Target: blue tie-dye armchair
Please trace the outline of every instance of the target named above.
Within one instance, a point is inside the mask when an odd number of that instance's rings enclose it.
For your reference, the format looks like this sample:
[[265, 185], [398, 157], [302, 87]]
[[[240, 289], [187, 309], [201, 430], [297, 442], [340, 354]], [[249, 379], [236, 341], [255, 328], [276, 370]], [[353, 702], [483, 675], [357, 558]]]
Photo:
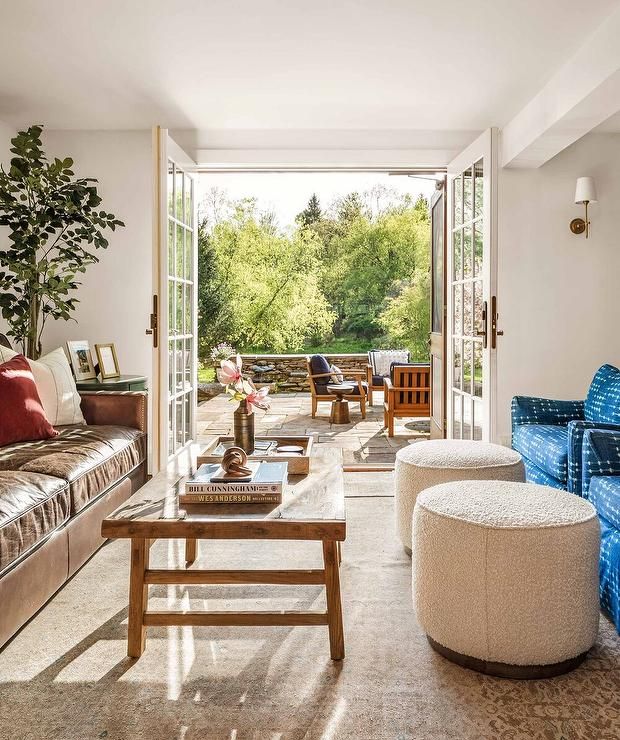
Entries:
[[620, 369], [606, 363], [597, 371], [591, 384], [585, 401], [565, 401], [519, 396], [512, 399], [512, 446], [523, 455], [527, 481], [548, 485], [583, 495], [583, 466], [582, 451], [585, 430], [600, 429], [620, 432]]
[[594, 506], [598, 512], [601, 530], [601, 545], [599, 565], [600, 598], [602, 607], [609, 613], [620, 634], [620, 431], [600, 430], [587, 430], [584, 435], [583, 448], [583, 493]]

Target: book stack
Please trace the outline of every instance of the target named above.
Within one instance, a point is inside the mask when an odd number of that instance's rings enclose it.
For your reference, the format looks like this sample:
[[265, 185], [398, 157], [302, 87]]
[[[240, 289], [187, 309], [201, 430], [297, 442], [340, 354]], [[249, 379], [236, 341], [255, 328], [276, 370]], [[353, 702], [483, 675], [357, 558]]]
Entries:
[[249, 462], [247, 466], [252, 474], [244, 478], [231, 478], [219, 464], [204, 464], [199, 467], [196, 473], [186, 481], [184, 493], [179, 494], [180, 505], [212, 503], [239, 504], [261, 503], [278, 504], [282, 502], [282, 492], [287, 480], [288, 464], [284, 462]]

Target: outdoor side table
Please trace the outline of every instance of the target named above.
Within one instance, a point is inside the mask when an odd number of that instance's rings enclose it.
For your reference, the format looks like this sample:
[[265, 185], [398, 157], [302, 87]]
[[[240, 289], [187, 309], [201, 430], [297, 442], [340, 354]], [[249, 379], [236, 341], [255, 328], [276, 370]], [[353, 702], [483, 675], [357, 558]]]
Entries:
[[354, 391], [354, 385], [343, 383], [341, 384], [328, 384], [327, 387], [328, 392], [336, 396], [332, 404], [330, 419], [330, 423], [337, 424], [346, 424], [350, 421], [348, 400], [344, 397]]

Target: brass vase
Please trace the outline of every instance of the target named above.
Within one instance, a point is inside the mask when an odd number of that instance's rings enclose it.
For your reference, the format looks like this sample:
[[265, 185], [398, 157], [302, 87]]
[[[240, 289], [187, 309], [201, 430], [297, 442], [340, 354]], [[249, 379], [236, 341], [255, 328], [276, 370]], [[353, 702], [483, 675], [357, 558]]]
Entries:
[[255, 439], [254, 428], [254, 414], [249, 412], [249, 406], [246, 400], [242, 400], [234, 413], [234, 445], [240, 447], [249, 455], [254, 451], [254, 443]]

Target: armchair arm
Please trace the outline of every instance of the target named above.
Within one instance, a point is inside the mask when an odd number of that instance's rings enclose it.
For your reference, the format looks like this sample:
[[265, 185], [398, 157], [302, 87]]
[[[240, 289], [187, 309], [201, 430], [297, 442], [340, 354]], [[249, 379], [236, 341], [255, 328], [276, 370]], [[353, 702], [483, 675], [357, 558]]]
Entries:
[[147, 393], [139, 391], [113, 392], [101, 391], [81, 392], [81, 408], [88, 425], [112, 425], [125, 426], [137, 429], [145, 433], [147, 432]]
[[512, 399], [511, 410], [513, 432], [516, 425], [525, 424], [564, 425], [573, 420], [583, 420], [585, 416], [585, 401], [567, 401], [534, 397], [516, 396]]
[[312, 374], [308, 373], [307, 378], [309, 379], [313, 379], [325, 377], [332, 377], [333, 374], [330, 372], [326, 372], [328, 373]]
[[584, 455], [583, 447], [584, 443], [584, 437], [588, 430], [607, 430], [614, 432], [620, 433], [620, 425], [604, 424], [598, 422], [576, 421], [572, 421], [568, 423], [568, 490], [579, 495], [585, 495], [589, 486], [589, 481], [590, 475], [586, 484], [584, 480], [585, 472], [585, 468], [583, 463]]
[[[366, 375], [366, 371], [360, 370], [342, 370], [340, 373], [345, 380], [347, 376], [353, 376], [357, 379], [358, 378], [364, 378]], [[336, 373], [327, 372], [329, 373], [312, 374], [308, 374], [307, 377], [309, 379], [313, 379], [325, 377], [332, 377]]]
[[582, 455], [583, 481], [583, 494], [587, 496], [592, 477], [599, 475], [620, 475], [620, 427], [616, 430], [590, 429], [585, 431], [583, 437]]
[[384, 402], [390, 404], [390, 398], [393, 398], [394, 392], [394, 387], [389, 377], [384, 377], [383, 382], [384, 380]]

